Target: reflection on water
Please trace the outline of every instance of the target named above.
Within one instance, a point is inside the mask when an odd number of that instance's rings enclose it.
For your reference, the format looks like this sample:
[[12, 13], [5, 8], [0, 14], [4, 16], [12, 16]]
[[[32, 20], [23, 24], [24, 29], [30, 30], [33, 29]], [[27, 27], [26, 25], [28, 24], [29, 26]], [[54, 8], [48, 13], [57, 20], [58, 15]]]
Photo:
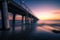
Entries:
[[19, 27], [15, 27], [15, 31], [17, 31], [21, 30], [21, 29], [20, 25]]
[[[58, 27], [58, 26], [57, 27], [49, 26], [49, 25], [37, 26], [34, 31], [31, 33], [32, 36], [30, 37], [33, 38], [33, 40], [60, 40], [60, 33], [58, 34], [53, 32], [52, 30], [60, 30], [60, 26]], [[34, 38], [33, 37], [34, 37]]]
[[43, 26], [37, 26], [36, 29], [38, 31], [45, 31], [51, 33], [53, 29], [54, 30], [60, 30], [60, 27], [57, 27], [56, 25], [56, 27], [45, 25]]
[[[42, 25], [44, 26], [36, 26], [34, 29], [29, 35], [27, 39], [30, 40], [60, 40], [60, 33], [58, 34], [53, 32], [52, 30], [60, 30], [60, 26], [55, 26], [55, 27], [47, 25]], [[16, 29], [17, 30], [19, 30], [18, 26]]]
[[[5, 37], [7, 39], [8, 38], [9, 40], [11, 40], [12, 38], [14, 38], [13, 40], [15, 40], [15, 39], [20, 39], [20, 40], [23, 40], [26, 39], [26, 40], [60, 40], [60, 33], [57, 34], [57, 33], [55, 33], [52, 30], [57, 30], [57, 31], [60, 31], [60, 26], [50, 26], [50, 25], [46, 25], [45, 23], [44, 25], [41, 26], [41, 25], [39, 26], [40, 25], [32, 26], [32, 28], [34, 28], [34, 30], [32, 30], [32, 32], [28, 32], [28, 31], [26, 32], [27, 31], [21, 32], [21, 29], [22, 28], [21, 25], [15, 26], [15, 32], [13, 32], [12, 30], [10, 32], [8, 31], [8, 32], [4, 31], [2, 32], [0, 31], [0, 38], [4, 38]], [[23, 26], [23, 29], [25, 30], [26, 26]], [[28, 25], [28, 27], [31, 27]], [[17, 25], [17, 22], [16, 25]], [[32, 24], [35, 25], [35, 24]], [[17, 33], [17, 32], [19, 32]], [[9, 34], [7, 35], [7, 34]], [[25, 24], [24, 25], [25, 25]], [[2, 36], [2, 37], [1, 36]], [[5, 36], [6, 36], [6, 37]]]

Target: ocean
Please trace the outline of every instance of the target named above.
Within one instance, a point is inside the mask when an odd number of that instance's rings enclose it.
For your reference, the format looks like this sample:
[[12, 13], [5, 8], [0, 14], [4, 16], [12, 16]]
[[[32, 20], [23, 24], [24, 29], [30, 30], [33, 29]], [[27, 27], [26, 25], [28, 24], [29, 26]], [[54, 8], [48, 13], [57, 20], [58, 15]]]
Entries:
[[[13, 37], [11, 35], [10, 33], [10, 36], [9, 38], [7, 37], [7, 39], [11, 39], [14, 38], [14, 39], [18, 39], [22, 40], [22, 38], [24, 39], [26, 38], [26, 40], [60, 40], [60, 32], [53, 32], [53, 30], [55, 30], [60, 31], [60, 21], [50, 21], [50, 23], [46, 21], [43, 22], [45, 23], [40, 24], [42, 23], [38, 24], [37, 23], [36, 26], [34, 28], [34, 30], [31, 30], [33, 31], [28, 34], [26, 33], [26, 35], [24, 31], [23, 36], [24, 37], [22, 37], [21, 33], [20, 35], [19, 33], [14, 35]], [[15, 24], [15, 32], [14, 33], [20, 32], [21, 28], [21, 21], [17, 20]], [[0, 20], [0, 25], [2, 28], [2, 22]], [[12, 26], [12, 21], [10, 21], [10, 26]], [[11, 36], [13, 38], [11, 38], [10, 38]], [[34, 25], [36, 25], [34, 24], [32, 24]], [[33, 26], [32, 25], [32, 27], [33, 27]], [[1, 33], [1, 32], [0, 31], [0, 33]], [[27, 36], [28, 35], [28, 38]]]

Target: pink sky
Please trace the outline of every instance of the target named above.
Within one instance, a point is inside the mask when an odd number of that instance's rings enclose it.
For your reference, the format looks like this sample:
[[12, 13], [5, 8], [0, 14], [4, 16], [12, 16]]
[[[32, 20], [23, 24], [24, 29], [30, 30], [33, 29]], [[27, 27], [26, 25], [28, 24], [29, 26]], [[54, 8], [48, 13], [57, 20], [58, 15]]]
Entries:
[[41, 20], [60, 20], [60, 9], [57, 9], [56, 6], [52, 5], [41, 5], [43, 6], [39, 6], [32, 8], [32, 10], [35, 16], [39, 18]]

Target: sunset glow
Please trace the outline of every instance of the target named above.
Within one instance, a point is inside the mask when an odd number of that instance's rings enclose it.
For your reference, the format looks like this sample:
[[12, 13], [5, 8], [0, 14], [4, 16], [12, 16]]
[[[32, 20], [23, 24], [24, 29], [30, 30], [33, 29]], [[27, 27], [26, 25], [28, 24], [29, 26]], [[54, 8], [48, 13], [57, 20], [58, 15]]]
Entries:
[[46, 20], [53, 17], [52, 13], [51, 15], [50, 12], [40, 12], [40, 15], [37, 17], [42, 20]]
[[36, 16], [41, 20], [60, 20], [60, 10], [56, 11], [58, 10], [51, 10], [49, 11], [37, 11], [33, 12], [35, 13], [35, 17]]
[[[33, 15], [37, 17], [38, 19], [43, 20], [60, 20], [60, 4], [58, 2], [52, 1], [41, 1], [43, 0], [39, 1], [39, 0], [35, 2], [34, 0], [30, 1], [32, 0], [26, 2], [26, 3], [29, 8], [30, 8], [33, 13]], [[19, 17], [19, 14], [16, 18], [16, 20], [21, 20], [21, 17]], [[30, 2], [31, 2], [31, 3], [30, 4]]]
[[38, 4], [37, 2], [38, 5], [33, 6], [33, 4], [31, 8], [31, 9], [34, 15], [41, 20], [60, 20], [60, 8], [58, 4], [51, 2], [53, 3], [42, 3]]

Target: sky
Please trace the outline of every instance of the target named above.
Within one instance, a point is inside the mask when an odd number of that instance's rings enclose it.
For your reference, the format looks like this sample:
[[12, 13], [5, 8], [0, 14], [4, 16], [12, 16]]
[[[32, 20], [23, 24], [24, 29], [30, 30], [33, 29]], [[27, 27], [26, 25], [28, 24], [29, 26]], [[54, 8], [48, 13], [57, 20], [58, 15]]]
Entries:
[[[60, 20], [60, 1], [58, 0], [24, 0], [24, 2], [33, 13], [38, 19], [39, 17], [39, 20]], [[17, 15], [16, 18], [16, 20], [21, 20], [21, 16]], [[12, 19], [12, 16], [9, 16], [9, 19]]]
[[24, 0], [25, 4], [30, 8], [34, 15], [40, 19], [41, 20], [60, 20], [60, 1], [58, 0]]

